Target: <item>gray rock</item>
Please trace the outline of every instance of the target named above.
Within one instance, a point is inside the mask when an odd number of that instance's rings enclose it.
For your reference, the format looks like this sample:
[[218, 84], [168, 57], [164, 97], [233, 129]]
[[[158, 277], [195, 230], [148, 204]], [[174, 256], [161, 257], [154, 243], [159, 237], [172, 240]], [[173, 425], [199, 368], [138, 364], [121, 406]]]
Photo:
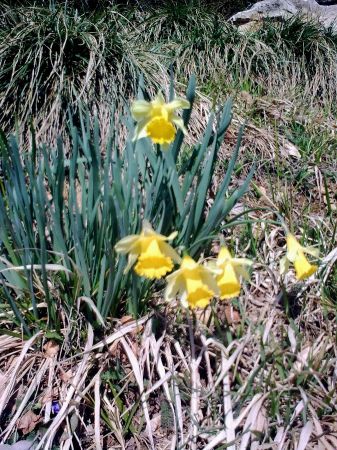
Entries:
[[254, 21], [258, 21], [264, 18], [282, 19], [291, 17], [292, 15], [299, 14], [307, 16], [309, 18], [315, 18], [321, 22], [327, 27], [332, 26], [337, 30], [337, 5], [324, 6], [319, 4], [314, 0], [265, 0], [255, 3], [250, 9], [237, 13], [229, 19], [234, 23], [240, 24]]

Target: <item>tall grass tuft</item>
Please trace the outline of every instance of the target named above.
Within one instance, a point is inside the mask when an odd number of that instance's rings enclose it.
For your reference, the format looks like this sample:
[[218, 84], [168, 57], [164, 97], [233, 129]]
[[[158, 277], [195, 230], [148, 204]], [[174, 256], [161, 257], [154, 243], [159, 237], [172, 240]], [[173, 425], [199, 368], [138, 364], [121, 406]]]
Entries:
[[7, 7], [1, 12], [0, 47], [0, 106], [2, 113], [2, 128], [11, 130], [16, 117], [23, 124], [29, 125], [30, 121], [34, 118], [34, 125], [40, 132], [62, 128], [68, 106], [75, 110], [82, 101], [92, 109], [100, 109], [104, 104], [109, 104], [125, 95], [126, 91], [134, 89], [138, 75], [138, 60], [126, 36], [127, 18], [119, 13], [115, 7], [89, 14], [80, 13], [77, 9], [55, 4], [55, 6]]
[[95, 113], [109, 121], [111, 116], [111, 104], [118, 101], [120, 105], [135, 94], [138, 76], [142, 71], [150, 91], [169, 84], [169, 72], [173, 69], [180, 81], [195, 73], [201, 85], [241, 86], [247, 82], [263, 94], [278, 92], [281, 97], [298, 98], [311, 102], [318, 102], [330, 108], [335, 104], [337, 96], [336, 77], [337, 38], [332, 29], [326, 29], [318, 23], [297, 17], [278, 22], [263, 21], [249, 31], [243, 31], [226, 20], [226, 3], [222, 9], [214, 2], [208, 5], [201, 1], [179, 1], [117, 4], [102, 0], [96, 7], [79, 7], [73, 2], [51, 2], [49, 6], [43, 6], [42, 2], [32, 6], [4, 6], [0, 14], [0, 89], [1, 127], [6, 130], [14, 130], [16, 121], [26, 132], [33, 123], [40, 136], [50, 141], [64, 130], [66, 113], [69, 107], [75, 112], [83, 102]]
[[184, 37], [184, 41], [175, 40], [174, 50], [177, 72], [185, 76], [192, 72], [197, 74], [199, 78], [205, 82], [212, 80], [226, 80], [227, 84], [241, 84], [247, 81], [252, 85], [260, 88], [263, 93], [271, 94], [277, 89], [280, 95], [297, 96], [300, 89], [303, 97], [312, 101], [317, 101], [331, 106], [337, 100], [337, 89], [335, 81], [337, 74], [336, 58], [337, 54], [337, 36], [332, 29], [325, 29], [323, 25], [298, 16], [279, 22], [266, 20], [249, 30], [243, 31], [230, 23], [222, 21], [220, 16], [215, 16], [212, 25], [207, 32], [201, 27], [192, 33], [187, 33]]

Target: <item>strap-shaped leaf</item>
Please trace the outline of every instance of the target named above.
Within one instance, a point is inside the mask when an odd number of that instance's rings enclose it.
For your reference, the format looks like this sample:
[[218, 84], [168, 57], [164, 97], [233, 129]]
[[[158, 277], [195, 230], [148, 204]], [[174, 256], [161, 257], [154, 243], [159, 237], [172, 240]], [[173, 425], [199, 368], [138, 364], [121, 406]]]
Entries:
[[172, 154], [169, 152], [165, 153], [164, 154], [164, 158], [167, 165], [168, 172], [169, 186], [173, 190], [178, 211], [179, 214], [182, 214], [184, 207], [184, 205], [182, 193], [180, 187], [177, 170], [175, 162], [173, 161]]
[[187, 192], [191, 187], [192, 183], [195, 182], [195, 177], [197, 173], [200, 168], [201, 163], [205, 157], [205, 154], [208, 148], [211, 137], [213, 130], [214, 114], [212, 113], [209, 118], [202, 142], [197, 152], [193, 152], [190, 163], [192, 167], [190, 171], [184, 173], [185, 177], [182, 190], [183, 195], [186, 196]]
[[248, 174], [246, 179], [242, 185], [237, 189], [233, 193], [227, 200], [223, 199], [223, 202], [221, 204], [221, 209], [220, 207], [216, 210], [216, 214], [211, 221], [207, 221], [201, 231], [197, 236], [197, 240], [201, 239], [211, 233], [213, 230], [218, 229], [221, 222], [226, 219], [226, 217], [231, 210], [235, 205], [238, 200], [244, 195], [248, 188], [250, 182], [254, 174], [255, 170], [255, 164], [253, 166]]
[[[186, 92], [186, 97], [190, 104], [190, 108], [184, 110], [182, 116], [185, 126], [187, 126], [191, 116], [192, 109], [194, 102], [195, 98], [196, 80], [194, 75], [192, 75], [189, 80]], [[178, 130], [175, 141], [172, 145], [171, 150], [173, 158], [176, 163], [178, 155], [180, 151], [183, 140], [184, 135], [182, 131]]]
[[218, 190], [213, 203], [212, 207], [209, 212], [207, 218], [205, 225], [210, 229], [213, 227], [216, 222], [216, 218], [218, 217], [222, 210], [226, 192], [229, 186], [233, 173], [238, 156], [243, 133], [245, 127], [241, 126], [239, 132], [236, 146], [232, 155], [229, 162], [224, 178]]
[[206, 202], [207, 198], [207, 194], [209, 189], [214, 167], [214, 163], [216, 152], [216, 142], [215, 140], [207, 156], [207, 160], [200, 179], [196, 194], [197, 202], [196, 200], [194, 219], [194, 229], [197, 230], [199, 226]]

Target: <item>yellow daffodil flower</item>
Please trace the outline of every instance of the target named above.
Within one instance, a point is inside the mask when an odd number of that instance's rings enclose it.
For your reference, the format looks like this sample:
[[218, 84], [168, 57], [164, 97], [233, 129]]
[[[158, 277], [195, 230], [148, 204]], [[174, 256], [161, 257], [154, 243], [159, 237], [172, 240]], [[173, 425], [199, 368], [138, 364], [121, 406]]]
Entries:
[[247, 280], [249, 279], [249, 274], [244, 266], [252, 266], [252, 261], [248, 259], [242, 258], [233, 258], [229, 251], [226, 247], [221, 247], [218, 257], [216, 261], [216, 268], [220, 269], [220, 273], [218, 274], [216, 278], [218, 286], [220, 290], [220, 299], [227, 299], [235, 297], [239, 295], [241, 289], [240, 278], [241, 277]]
[[182, 305], [187, 308], [188, 307], [193, 308], [198, 307], [203, 308], [207, 306], [212, 298], [213, 297], [218, 294], [218, 288], [215, 279], [211, 270], [205, 266], [197, 263], [190, 256], [184, 256], [180, 268], [173, 273], [167, 276], [167, 286], [165, 292], [165, 301], [171, 301], [178, 295], [179, 295]]
[[172, 270], [175, 262], [180, 263], [181, 259], [174, 249], [165, 241], [172, 241], [176, 236], [178, 232], [173, 232], [167, 237], [155, 232], [149, 223], [145, 221], [143, 229], [140, 235], [130, 235], [123, 238], [114, 246], [117, 253], [128, 254], [128, 264], [125, 270], [126, 273], [136, 263], [134, 270], [139, 275], [151, 279], [158, 279], [162, 277]]
[[162, 145], [164, 149], [174, 140], [176, 132], [176, 127], [180, 128], [185, 135], [187, 132], [183, 120], [175, 113], [179, 109], [187, 109], [191, 106], [188, 100], [179, 97], [166, 104], [163, 95], [159, 92], [157, 96], [150, 102], [143, 100], [138, 100], [134, 101], [131, 107], [131, 111], [132, 117], [139, 123], [137, 123], [133, 140], [140, 139], [144, 137], [150, 137], [154, 143]]
[[314, 248], [310, 247], [303, 247], [292, 234], [287, 234], [287, 253], [285, 257], [281, 261], [281, 274], [285, 273], [289, 268], [290, 262], [294, 264], [296, 276], [297, 280], [302, 280], [307, 278], [313, 274], [317, 269], [317, 265], [314, 265], [309, 262], [305, 255], [305, 253], [309, 254], [315, 257], [319, 256], [318, 255], [318, 250]]

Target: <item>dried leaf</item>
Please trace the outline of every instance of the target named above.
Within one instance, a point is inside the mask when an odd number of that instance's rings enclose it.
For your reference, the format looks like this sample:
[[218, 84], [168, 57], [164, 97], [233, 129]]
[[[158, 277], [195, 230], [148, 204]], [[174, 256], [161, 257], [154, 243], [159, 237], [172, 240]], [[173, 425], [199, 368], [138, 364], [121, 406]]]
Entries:
[[45, 356], [48, 357], [52, 358], [56, 356], [59, 350], [59, 346], [56, 342], [51, 340], [46, 343], [43, 348], [45, 352]]
[[280, 150], [282, 155], [285, 157], [291, 156], [297, 159], [301, 159], [301, 156], [299, 151], [297, 147], [291, 143], [289, 142], [284, 142], [284, 143]]
[[120, 323], [123, 325], [127, 323], [129, 323], [133, 321], [134, 320], [132, 316], [130, 315], [125, 315], [127, 316], [123, 316], [120, 320]]
[[54, 398], [58, 396], [58, 390], [56, 387], [51, 389], [49, 388], [47, 389], [43, 395], [40, 401], [42, 405], [45, 405], [47, 403], [52, 401], [53, 399]]
[[288, 337], [291, 347], [292, 352], [295, 353], [297, 345], [297, 342], [295, 333], [292, 327], [290, 326], [288, 326]]
[[[76, 414], [74, 413], [70, 416], [69, 427], [70, 425], [70, 430], [69, 429], [65, 429], [62, 434], [60, 438], [60, 441], [63, 442], [67, 440], [76, 429], [78, 427], [79, 421], [79, 420]], [[69, 431], [70, 431], [70, 435], [69, 436]]]
[[17, 428], [22, 431], [23, 434], [27, 434], [31, 432], [41, 420], [40, 416], [36, 415], [33, 411], [30, 410], [21, 417], [17, 422]]
[[227, 322], [229, 325], [233, 324], [240, 323], [241, 319], [241, 317], [238, 311], [234, 309], [232, 305], [230, 304], [226, 304], [225, 307], [225, 314]]
[[310, 437], [312, 433], [313, 429], [313, 423], [310, 421], [308, 421], [302, 429], [301, 432], [299, 442], [297, 448], [297, 450], [305, 450], [307, 447], [308, 442], [309, 444]]
[[61, 367], [60, 371], [60, 375], [59, 376], [62, 382], [67, 383], [72, 379], [74, 375], [71, 369], [65, 372]]
[[33, 443], [32, 441], [22, 440], [17, 442], [10, 447], [11, 449], [12, 450], [29, 450], [33, 448]]
[[302, 368], [308, 364], [308, 362], [309, 356], [312, 349], [313, 348], [309, 345], [307, 345], [298, 353], [297, 358], [293, 366], [293, 371], [297, 373], [302, 373], [300, 372], [304, 369]]

